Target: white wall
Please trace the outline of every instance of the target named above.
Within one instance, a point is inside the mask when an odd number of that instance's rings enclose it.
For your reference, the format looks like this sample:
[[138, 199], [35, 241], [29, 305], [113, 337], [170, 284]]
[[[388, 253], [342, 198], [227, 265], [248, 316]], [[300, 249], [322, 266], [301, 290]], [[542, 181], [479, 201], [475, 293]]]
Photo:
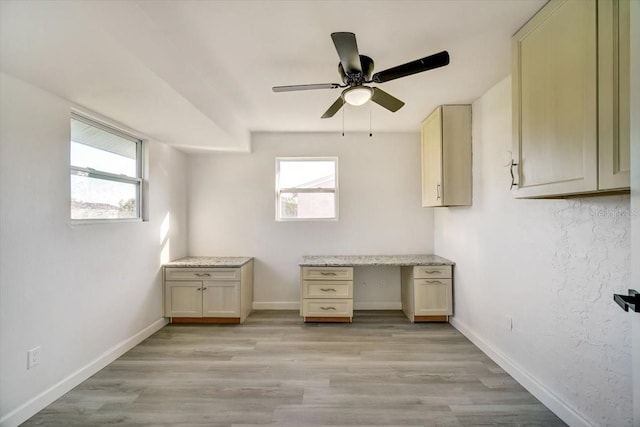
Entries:
[[[297, 309], [299, 301], [299, 258], [304, 255], [335, 254], [432, 253], [432, 211], [421, 208], [420, 171], [420, 146], [418, 133], [395, 134], [353, 135], [297, 133], [259, 133], [252, 136], [253, 154], [219, 154], [189, 156], [189, 255], [246, 255], [255, 257], [254, 292], [254, 308], [280, 308]], [[305, 222], [275, 222], [275, 158], [279, 156], [339, 156], [339, 221]], [[396, 284], [375, 282], [370, 271], [364, 269], [358, 272], [358, 292], [369, 308], [381, 307], [392, 298], [399, 304], [399, 270], [395, 275]], [[395, 280], [383, 271], [383, 280]]]
[[[69, 172], [70, 104], [64, 100], [5, 74], [0, 75], [0, 187], [1, 193], [0, 216], [0, 423], [5, 426], [16, 425], [55, 399], [156, 329], [163, 326], [160, 259], [163, 246], [170, 240], [169, 256], [175, 258], [186, 254], [186, 156], [167, 146], [153, 142], [149, 142], [149, 221], [75, 226], [69, 222], [70, 181]], [[41, 346], [41, 364], [30, 370], [26, 370], [27, 350]], [[170, 230], [167, 240], [160, 242], [160, 228], [166, 214], [170, 213]]]
[[[570, 425], [631, 426], [631, 407], [630, 316], [613, 303], [612, 295], [630, 286], [630, 207], [628, 195], [606, 196], [561, 200], [518, 200], [511, 197], [508, 165], [511, 147], [511, 82], [509, 77], [495, 86], [473, 104], [473, 207], [437, 210], [434, 221], [436, 254], [455, 260], [455, 314], [453, 324], [491, 355]], [[508, 316], [513, 318], [513, 331], [508, 328]]]

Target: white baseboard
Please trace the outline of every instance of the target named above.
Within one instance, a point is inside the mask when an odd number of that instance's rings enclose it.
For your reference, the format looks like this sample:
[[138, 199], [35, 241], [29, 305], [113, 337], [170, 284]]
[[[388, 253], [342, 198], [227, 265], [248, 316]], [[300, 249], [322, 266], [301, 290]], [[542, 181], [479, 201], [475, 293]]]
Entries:
[[54, 385], [20, 406], [7, 414], [0, 421], [0, 427], [16, 427], [31, 417], [63, 395], [102, 369], [135, 346], [162, 328], [168, 323], [168, 319], [161, 318], [131, 337], [122, 341], [109, 349], [93, 361], [71, 374]]
[[300, 310], [300, 304], [298, 301], [292, 302], [284, 302], [286, 301], [278, 302], [279, 301], [273, 302], [258, 302], [254, 301], [252, 305], [254, 310]]
[[452, 316], [449, 322], [453, 326], [479, 348], [496, 363], [555, 414], [571, 427], [594, 427], [594, 425], [583, 417], [574, 409], [568, 404], [562, 400], [544, 385], [517, 363], [489, 343], [485, 341], [467, 326]]
[[354, 310], [402, 310], [402, 304], [400, 301], [394, 302], [377, 301], [367, 302], [358, 302], [354, 301]]

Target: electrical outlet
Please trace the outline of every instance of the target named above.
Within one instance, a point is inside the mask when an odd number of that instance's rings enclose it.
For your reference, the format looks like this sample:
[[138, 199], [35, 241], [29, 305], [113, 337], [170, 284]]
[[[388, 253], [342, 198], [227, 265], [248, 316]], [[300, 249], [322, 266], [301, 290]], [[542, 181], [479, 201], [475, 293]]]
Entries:
[[511, 316], [509, 315], [507, 315], [506, 318], [506, 324], [507, 330], [511, 332], [513, 329], [513, 320]]
[[40, 363], [40, 354], [41, 348], [42, 347], [38, 346], [28, 351], [27, 356], [27, 369], [31, 369], [36, 366]]

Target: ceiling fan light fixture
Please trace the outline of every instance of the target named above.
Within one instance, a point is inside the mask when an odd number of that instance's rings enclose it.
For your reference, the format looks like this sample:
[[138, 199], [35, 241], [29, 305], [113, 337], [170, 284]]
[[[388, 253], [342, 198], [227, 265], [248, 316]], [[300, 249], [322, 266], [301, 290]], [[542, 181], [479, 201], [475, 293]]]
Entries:
[[359, 106], [364, 104], [370, 100], [373, 94], [372, 88], [365, 86], [357, 86], [346, 89], [343, 93], [342, 96], [345, 102], [351, 105], [355, 106]]

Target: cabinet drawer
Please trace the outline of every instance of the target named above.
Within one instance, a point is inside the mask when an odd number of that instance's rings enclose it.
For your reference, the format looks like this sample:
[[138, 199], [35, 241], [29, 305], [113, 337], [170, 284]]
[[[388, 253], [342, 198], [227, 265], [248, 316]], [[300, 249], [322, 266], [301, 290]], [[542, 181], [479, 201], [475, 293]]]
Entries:
[[353, 280], [353, 267], [302, 267], [302, 278], [308, 280]]
[[414, 267], [414, 278], [418, 279], [421, 278], [451, 278], [451, 266], [418, 266]]
[[432, 285], [447, 286], [451, 287], [452, 283], [452, 279], [439, 279], [433, 278], [435, 279], [418, 279], [414, 280], [414, 284], [415, 286], [422, 285]]
[[165, 273], [165, 280], [240, 280], [240, 269], [236, 268], [196, 269], [174, 268], [166, 268]]
[[303, 283], [303, 298], [352, 298], [352, 281], [327, 281], [319, 280], [311, 281], [305, 280]]
[[303, 299], [303, 317], [353, 317], [353, 299], [328, 299], [324, 300], [320, 299]]

